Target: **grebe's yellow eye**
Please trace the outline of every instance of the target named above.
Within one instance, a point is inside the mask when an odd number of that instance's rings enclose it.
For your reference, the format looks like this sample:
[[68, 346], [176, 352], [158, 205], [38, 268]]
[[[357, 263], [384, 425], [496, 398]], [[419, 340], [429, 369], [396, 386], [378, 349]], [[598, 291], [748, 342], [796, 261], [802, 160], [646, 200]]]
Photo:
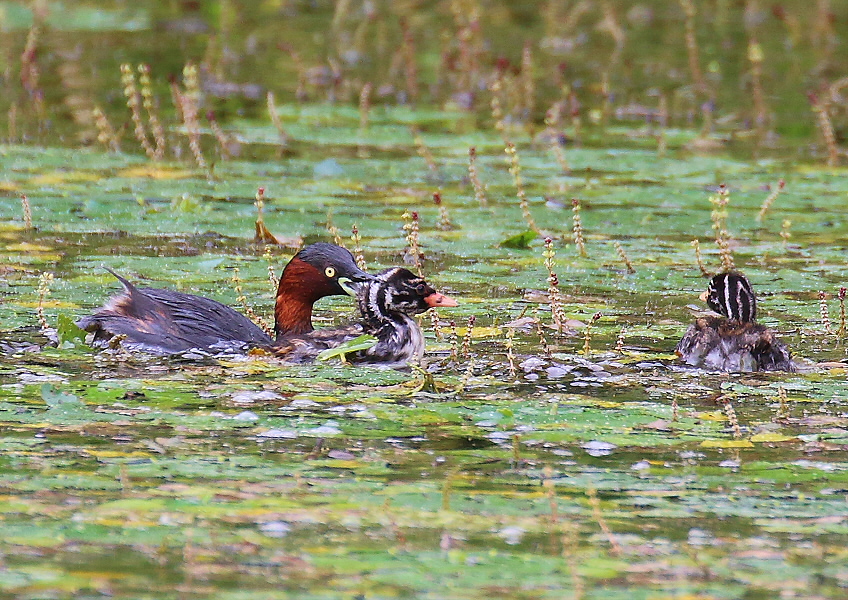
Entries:
[[326, 277], [331, 278], [332, 278], [336, 275], [336, 270], [332, 267], [326, 267], [325, 269], [325, 273]]

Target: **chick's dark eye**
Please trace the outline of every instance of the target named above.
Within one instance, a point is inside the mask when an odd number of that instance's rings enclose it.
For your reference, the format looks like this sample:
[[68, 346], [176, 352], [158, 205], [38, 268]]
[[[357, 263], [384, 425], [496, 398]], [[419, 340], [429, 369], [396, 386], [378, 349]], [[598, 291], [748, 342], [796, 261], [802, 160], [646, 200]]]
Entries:
[[427, 289], [427, 285], [424, 283], [420, 283], [414, 287], [417, 294], [423, 295], [426, 293]]

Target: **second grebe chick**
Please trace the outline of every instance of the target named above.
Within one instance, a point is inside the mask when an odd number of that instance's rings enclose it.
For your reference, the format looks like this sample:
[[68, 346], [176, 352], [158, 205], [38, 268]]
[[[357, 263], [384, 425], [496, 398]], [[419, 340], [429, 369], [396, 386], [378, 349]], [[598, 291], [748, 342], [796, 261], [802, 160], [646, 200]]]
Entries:
[[723, 316], [700, 316], [689, 328], [677, 346], [676, 351], [686, 364], [710, 370], [737, 372], [766, 371], [794, 371], [795, 367], [787, 347], [772, 330], [756, 323], [757, 301], [750, 283], [742, 273], [730, 272], [716, 275], [711, 279], [708, 289], [701, 297], [711, 309]]

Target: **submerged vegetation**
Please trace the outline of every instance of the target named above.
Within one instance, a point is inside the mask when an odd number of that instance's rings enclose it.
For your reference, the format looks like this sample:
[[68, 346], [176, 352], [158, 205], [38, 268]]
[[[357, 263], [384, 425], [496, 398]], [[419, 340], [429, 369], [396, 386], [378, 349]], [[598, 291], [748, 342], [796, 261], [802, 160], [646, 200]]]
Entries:
[[[0, 484], [0, 591], [17, 597], [218, 598], [479, 598], [843, 598], [848, 584], [846, 316], [846, 65], [847, 7], [838, 2], [687, 0], [656, 2], [377, 2], [0, 2], [0, 139]], [[104, 265], [143, 285], [199, 293], [235, 307], [269, 328], [277, 276], [298, 247], [319, 240], [345, 245], [369, 271], [403, 264], [461, 302], [422, 316], [429, 352], [420, 367], [399, 371], [345, 365], [338, 357], [296, 368], [264, 355], [151, 357], [121, 346], [95, 352], [73, 323], [118, 289]], [[673, 354], [712, 273], [743, 270], [758, 293], [760, 322], [780, 334], [800, 366], [797, 373], [707, 373], [683, 367]], [[321, 303], [315, 320], [326, 326], [355, 319], [352, 303], [336, 296]]]

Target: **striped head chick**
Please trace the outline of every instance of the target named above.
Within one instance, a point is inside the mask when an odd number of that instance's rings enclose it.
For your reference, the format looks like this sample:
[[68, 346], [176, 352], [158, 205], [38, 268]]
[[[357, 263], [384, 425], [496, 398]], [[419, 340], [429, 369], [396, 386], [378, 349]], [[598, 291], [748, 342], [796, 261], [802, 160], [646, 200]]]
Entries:
[[457, 306], [457, 302], [452, 298], [438, 292], [423, 279], [404, 268], [389, 268], [377, 274], [374, 280], [361, 285], [357, 294], [358, 306], [362, 317], [361, 321], [365, 331], [377, 337], [379, 343], [364, 352], [362, 358], [368, 362], [382, 362], [398, 365], [419, 360], [424, 351], [424, 336], [418, 324], [412, 317], [435, 307], [446, 307]]
[[708, 315], [699, 317], [688, 329], [676, 348], [676, 352], [686, 364], [709, 370], [732, 372], [773, 371], [795, 371], [790, 351], [773, 331], [755, 322], [757, 309], [756, 297], [748, 279], [740, 273], [729, 272], [716, 275], [710, 281], [708, 288], [700, 297], [710, 308], [721, 316]]
[[756, 297], [749, 281], [745, 276], [737, 272], [729, 272], [715, 275], [710, 281], [708, 288], [699, 298], [706, 302], [710, 309], [731, 320], [735, 320], [741, 323], [754, 323], [756, 319], [757, 305]]

